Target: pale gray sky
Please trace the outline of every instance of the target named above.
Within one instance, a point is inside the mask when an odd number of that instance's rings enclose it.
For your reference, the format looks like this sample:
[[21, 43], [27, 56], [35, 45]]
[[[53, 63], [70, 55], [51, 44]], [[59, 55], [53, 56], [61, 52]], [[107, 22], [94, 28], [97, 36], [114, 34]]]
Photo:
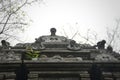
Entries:
[[[120, 18], [120, 0], [44, 0], [44, 2], [43, 3], [39, 5], [35, 5], [27, 8], [26, 12], [27, 10], [28, 15], [33, 21], [27, 29], [21, 36], [22, 41], [27, 42], [34, 42], [34, 39], [42, 35], [48, 35], [50, 34], [49, 30], [52, 26], [53, 27], [57, 28], [57, 35], [65, 35], [62, 30], [64, 29], [66, 33], [66, 35], [70, 38], [74, 35], [77, 30], [81, 35], [85, 36], [89, 28], [90, 32], [94, 31], [95, 34], [95, 31], [98, 35], [98, 40], [100, 40], [106, 38], [106, 31], [106, 27], [112, 28], [113, 27], [116, 25], [115, 20], [119, 18]], [[78, 36], [77, 36], [73, 38], [79, 42], [80, 42], [84, 39], [82, 39]]]

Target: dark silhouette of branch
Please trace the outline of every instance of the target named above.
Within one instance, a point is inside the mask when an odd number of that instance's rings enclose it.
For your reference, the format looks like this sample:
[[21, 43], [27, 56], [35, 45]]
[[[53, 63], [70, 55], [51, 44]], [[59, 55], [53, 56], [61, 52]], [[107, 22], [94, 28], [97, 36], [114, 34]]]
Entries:
[[[9, 24], [18, 24], [27, 25], [27, 23], [24, 23], [20, 22], [22, 23], [18, 22], [14, 22], [10, 23], [6, 23]], [[1, 24], [7, 24], [5, 23], [0, 23]]]
[[73, 35], [71, 39], [72, 39], [77, 35], [78, 31], [76, 31], [74, 35]]
[[91, 44], [95, 44], [91, 41], [90, 41], [88, 37], [86, 37], [82, 36], [79, 32], [78, 35], [82, 38], [86, 40], [86, 42], [84, 43], [90, 42]]

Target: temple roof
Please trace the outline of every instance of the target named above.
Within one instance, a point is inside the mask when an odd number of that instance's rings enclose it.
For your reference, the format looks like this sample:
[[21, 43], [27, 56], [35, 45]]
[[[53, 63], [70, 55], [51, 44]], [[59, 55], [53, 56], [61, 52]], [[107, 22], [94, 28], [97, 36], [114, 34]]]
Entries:
[[52, 62], [57, 61], [59, 62], [64, 61], [62, 62], [69, 61], [78, 61], [87, 60], [104, 61], [115, 61], [120, 60], [120, 54], [118, 54], [111, 49], [113, 48], [109, 46], [106, 50], [105, 47], [104, 48], [106, 42], [105, 40], [99, 41], [96, 46], [92, 46], [88, 44], [79, 44], [74, 40], [69, 39], [63, 36], [56, 35], [56, 31], [58, 31], [54, 28], [51, 28], [50, 30], [51, 34], [49, 35], [44, 35], [39, 37], [35, 39], [35, 42], [31, 43], [20, 43], [16, 44], [16, 46], [10, 48], [3, 44], [2, 50], [0, 55], [1, 55], [0, 59], [11, 60], [9, 59], [18, 60], [20, 59], [20, 54], [27, 53], [33, 54], [34, 52], [38, 51], [40, 55], [39, 54], [39, 59], [40, 61], [44, 60], [49, 62], [54, 61]]

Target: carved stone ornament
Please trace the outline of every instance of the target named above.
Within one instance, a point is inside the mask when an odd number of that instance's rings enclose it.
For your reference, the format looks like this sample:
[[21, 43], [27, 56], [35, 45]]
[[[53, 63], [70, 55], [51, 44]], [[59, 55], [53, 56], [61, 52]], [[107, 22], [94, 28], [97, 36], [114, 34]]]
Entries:
[[95, 60], [99, 60], [102, 61], [100, 60], [105, 61], [115, 61], [119, 59], [117, 59], [113, 56], [109, 54], [105, 54], [103, 53], [98, 55], [95, 57]]
[[48, 60], [51, 62], [60, 62], [64, 59], [59, 55], [56, 55], [54, 56]]
[[73, 40], [72, 39], [67, 47], [69, 50], [76, 50], [76, 51], [81, 49], [81, 47]]
[[105, 49], [105, 45], [106, 41], [104, 40], [100, 41], [97, 43], [98, 50], [99, 49]]
[[0, 53], [0, 58], [1, 62], [3, 59], [4, 61], [9, 60], [7, 61], [14, 60], [21, 60], [21, 56], [17, 54], [16, 54], [12, 51], [8, 51], [10, 52], [4, 52]]

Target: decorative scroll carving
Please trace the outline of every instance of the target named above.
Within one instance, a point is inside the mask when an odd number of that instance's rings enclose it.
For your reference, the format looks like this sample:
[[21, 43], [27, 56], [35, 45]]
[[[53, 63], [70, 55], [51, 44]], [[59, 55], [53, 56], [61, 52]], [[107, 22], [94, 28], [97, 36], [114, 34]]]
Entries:
[[103, 53], [98, 55], [95, 57], [95, 61], [96, 60], [108, 61], [112, 60], [113, 61], [117, 60], [115, 57], [109, 54], [105, 54]]
[[32, 48], [34, 49], [38, 49], [42, 50], [46, 48], [45, 47], [43, 44], [36, 42], [32, 44]]
[[39, 59], [40, 62], [79, 62], [83, 60], [82, 57], [70, 57], [72, 56], [66, 57], [62, 57], [59, 55], [55, 55], [52, 57], [48, 57], [45, 55], [41, 55]]
[[79, 45], [73, 40], [71, 40], [70, 43], [67, 48], [70, 50], [80, 50], [81, 49]]
[[48, 60], [51, 62], [60, 62], [64, 59], [59, 55], [56, 55], [54, 56]]
[[20, 54], [16, 54], [12, 51], [8, 51], [10, 52], [1, 52], [0, 55], [0, 60], [2, 60], [6, 61], [7, 59], [7, 61], [10, 60], [21, 60], [21, 55]]

